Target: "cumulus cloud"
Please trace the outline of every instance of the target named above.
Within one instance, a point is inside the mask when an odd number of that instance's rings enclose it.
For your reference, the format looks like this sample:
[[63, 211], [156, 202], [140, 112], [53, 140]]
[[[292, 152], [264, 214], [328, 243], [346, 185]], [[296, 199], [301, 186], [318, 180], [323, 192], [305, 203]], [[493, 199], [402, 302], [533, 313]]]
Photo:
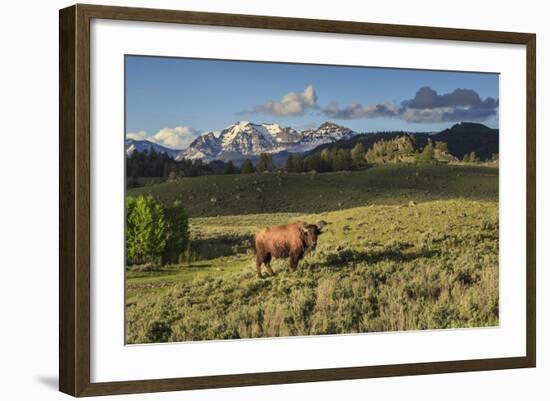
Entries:
[[420, 88], [413, 99], [402, 102], [402, 105], [414, 109], [430, 109], [450, 107], [468, 107], [491, 108], [495, 108], [497, 104], [495, 99], [488, 97], [483, 101], [476, 91], [469, 89], [456, 89], [450, 93], [439, 95], [433, 88], [427, 87]]
[[251, 110], [238, 113], [241, 114], [251, 114], [249, 113], [265, 114], [275, 116], [293, 116], [304, 115], [307, 110], [317, 108], [317, 96], [314, 88], [312, 85], [308, 85], [302, 92], [291, 92], [285, 95], [279, 101], [269, 101], [265, 103], [257, 105]]
[[469, 89], [457, 89], [450, 93], [440, 95], [436, 91], [429, 87], [423, 87], [417, 91], [413, 99], [403, 101], [401, 104], [400, 115], [406, 121], [419, 123], [442, 122], [473, 121], [482, 121], [486, 120], [492, 116], [496, 115], [499, 103], [497, 98], [488, 97], [483, 100], [476, 91]]
[[178, 126], [174, 128], [164, 128], [160, 130], [152, 136], [148, 136], [145, 131], [131, 132], [126, 133], [126, 139], [143, 140], [147, 140], [169, 148], [178, 149], [183, 149], [189, 146], [192, 141], [200, 135], [200, 131], [188, 126]]
[[398, 118], [408, 122], [419, 123], [453, 122], [464, 121], [484, 121], [492, 116], [496, 115], [499, 103], [497, 99], [490, 97], [482, 99], [477, 92], [471, 89], [457, 89], [450, 93], [439, 94], [430, 87], [423, 87], [417, 91], [413, 99], [405, 100], [398, 106], [392, 103], [362, 105], [357, 102], [340, 109], [336, 103], [331, 103], [321, 110], [322, 114], [335, 119], [350, 119], [383, 117]]
[[126, 135], [126, 139], [140, 140], [144, 140], [147, 139], [147, 135], [145, 131], [140, 131], [138, 132], [127, 132]]
[[174, 128], [164, 128], [160, 130], [154, 135], [150, 138], [155, 142], [164, 146], [170, 147], [176, 149], [183, 149], [187, 147], [194, 139], [200, 135], [200, 132], [191, 127], [187, 126], [178, 126]]
[[331, 118], [342, 119], [373, 118], [380, 117], [393, 117], [397, 114], [397, 109], [393, 103], [377, 104], [364, 105], [357, 103], [353, 103], [341, 109], [339, 108], [337, 103], [332, 102], [322, 109], [321, 113]]

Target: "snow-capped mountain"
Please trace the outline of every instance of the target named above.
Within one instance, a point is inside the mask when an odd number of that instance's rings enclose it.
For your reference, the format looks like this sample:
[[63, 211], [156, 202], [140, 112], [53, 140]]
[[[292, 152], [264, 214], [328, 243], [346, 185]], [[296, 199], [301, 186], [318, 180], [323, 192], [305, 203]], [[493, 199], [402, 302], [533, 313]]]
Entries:
[[331, 143], [344, 139], [348, 139], [357, 134], [350, 129], [330, 122], [325, 122], [316, 129], [314, 130], [307, 130], [302, 132], [302, 138], [300, 142], [300, 151], [304, 152], [311, 150], [320, 145]]
[[328, 122], [321, 125], [318, 129], [299, 132], [289, 127], [283, 127], [277, 124], [256, 124], [246, 121], [241, 121], [226, 128], [217, 136], [211, 132], [202, 135], [195, 140], [175, 158], [179, 160], [184, 159], [202, 159], [206, 161], [217, 159], [226, 160], [239, 159], [258, 156], [262, 153], [297, 152], [303, 152], [311, 150], [317, 146], [353, 136], [355, 132], [347, 128]]
[[176, 157], [175, 156], [176, 160], [187, 159], [193, 160], [196, 159], [213, 159], [220, 153], [222, 149], [217, 136], [212, 132], [208, 132], [198, 137], [191, 143], [187, 149], [180, 151]]
[[131, 156], [135, 151], [142, 152], [146, 151], [149, 152], [153, 149], [158, 153], [165, 153], [172, 158], [176, 158], [179, 153], [181, 153], [181, 150], [169, 148], [155, 143], [148, 140], [144, 140], [126, 139], [126, 155]]

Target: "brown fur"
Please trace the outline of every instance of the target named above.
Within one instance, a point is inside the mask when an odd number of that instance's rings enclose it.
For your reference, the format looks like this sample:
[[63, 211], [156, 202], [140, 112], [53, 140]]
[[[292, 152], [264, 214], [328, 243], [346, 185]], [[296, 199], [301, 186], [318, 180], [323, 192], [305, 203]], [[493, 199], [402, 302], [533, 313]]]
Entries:
[[261, 277], [261, 267], [264, 263], [267, 270], [270, 275], [275, 275], [270, 265], [271, 258], [290, 258], [290, 265], [292, 269], [296, 269], [299, 262], [308, 251], [315, 248], [318, 236], [321, 232], [318, 226], [299, 221], [285, 225], [268, 228], [262, 230], [257, 233], [255, 239], [256, 263], [257, 275]]

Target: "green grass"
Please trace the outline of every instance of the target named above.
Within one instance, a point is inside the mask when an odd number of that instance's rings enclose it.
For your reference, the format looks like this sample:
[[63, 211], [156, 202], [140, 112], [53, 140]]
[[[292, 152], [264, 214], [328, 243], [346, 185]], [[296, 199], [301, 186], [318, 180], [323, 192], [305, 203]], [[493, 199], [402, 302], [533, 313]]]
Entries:
[[[315, 176], [264, 174], [234, 177], [230, 176], [204, 177], [151, 186], [148, 190], [166, 201], [182, 195], [200, 199], [200, 191], [211, 187], [218, 188], [221, 206], [235, 191], [235, 178], [251, 182], [264, 182], [263, 213], [258, 213], [259, 204], [242, 201], [249, 193], [244, 191], [239, 203], [227, 203], [226, 211], [212, 201], [205, 207], [189, 205], [191, 230], [196, 261], [186, 264], [168, 266], [147, 272], [127, 271], [127, 342], [134, 343], [346, 333], [490, 326], [498, 325], [498, 169], [465, 166], [405, 167], [389, 166], [351, 173], [320, 174]], [[321, 219], [329, 223], [314, 252], [301, 261], [297, 271], [291, 271], [287, 260], [279, 260], [272, 264], [277, 276], [256, 279], [251, 239], [257, 229], [298, 219], [315, 222]], [[282, 180], [284, 186], [267, 189], [277, 180]], [[322, 192], [323, 197], [310, 197], [310, 192]], [[280, 199], [278, 208], [273, 198]]]
[[314, 174], [263, 173], [246, 175], [225, 175], [182, 178], [174, 182], [169, 182], [128, 190], [129, 195], [150, 194], [166, 203], [172, 203], [175, 199], [180, 199], [191, 217], [258, 214], [287, 212], [296, 213], [313, 213], [350, 208], [372, 204], [399, 204], [413, 200], [417, 202], [445, 199], [463, 198], [475, 200], [498, 200], [498, 169], [489, 167], [452, 165], [446, 166], [407, 166], [394, 164], [374, 167], [363, 171]]

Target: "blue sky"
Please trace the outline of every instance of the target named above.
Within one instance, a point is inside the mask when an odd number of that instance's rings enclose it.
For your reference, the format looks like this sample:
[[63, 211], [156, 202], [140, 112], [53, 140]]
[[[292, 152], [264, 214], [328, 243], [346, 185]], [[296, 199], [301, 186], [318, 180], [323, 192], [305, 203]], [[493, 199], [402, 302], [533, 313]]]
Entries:
[[387, 130], [432, 131], [444, 129], [459, 121], [478, 121], [492, 127], [498, 127], [498, 93], [499, 82], [496, 74], [313, 65], [211, 60], [160, 57], [126, 56], [126, 129], [128, 137], [149, 138], [168, 146], [182, 147], [203, 131], [218, 131], [240, 120], [275, 123], [296, 128], [309, 127], [329, 120], [360, 132]]

